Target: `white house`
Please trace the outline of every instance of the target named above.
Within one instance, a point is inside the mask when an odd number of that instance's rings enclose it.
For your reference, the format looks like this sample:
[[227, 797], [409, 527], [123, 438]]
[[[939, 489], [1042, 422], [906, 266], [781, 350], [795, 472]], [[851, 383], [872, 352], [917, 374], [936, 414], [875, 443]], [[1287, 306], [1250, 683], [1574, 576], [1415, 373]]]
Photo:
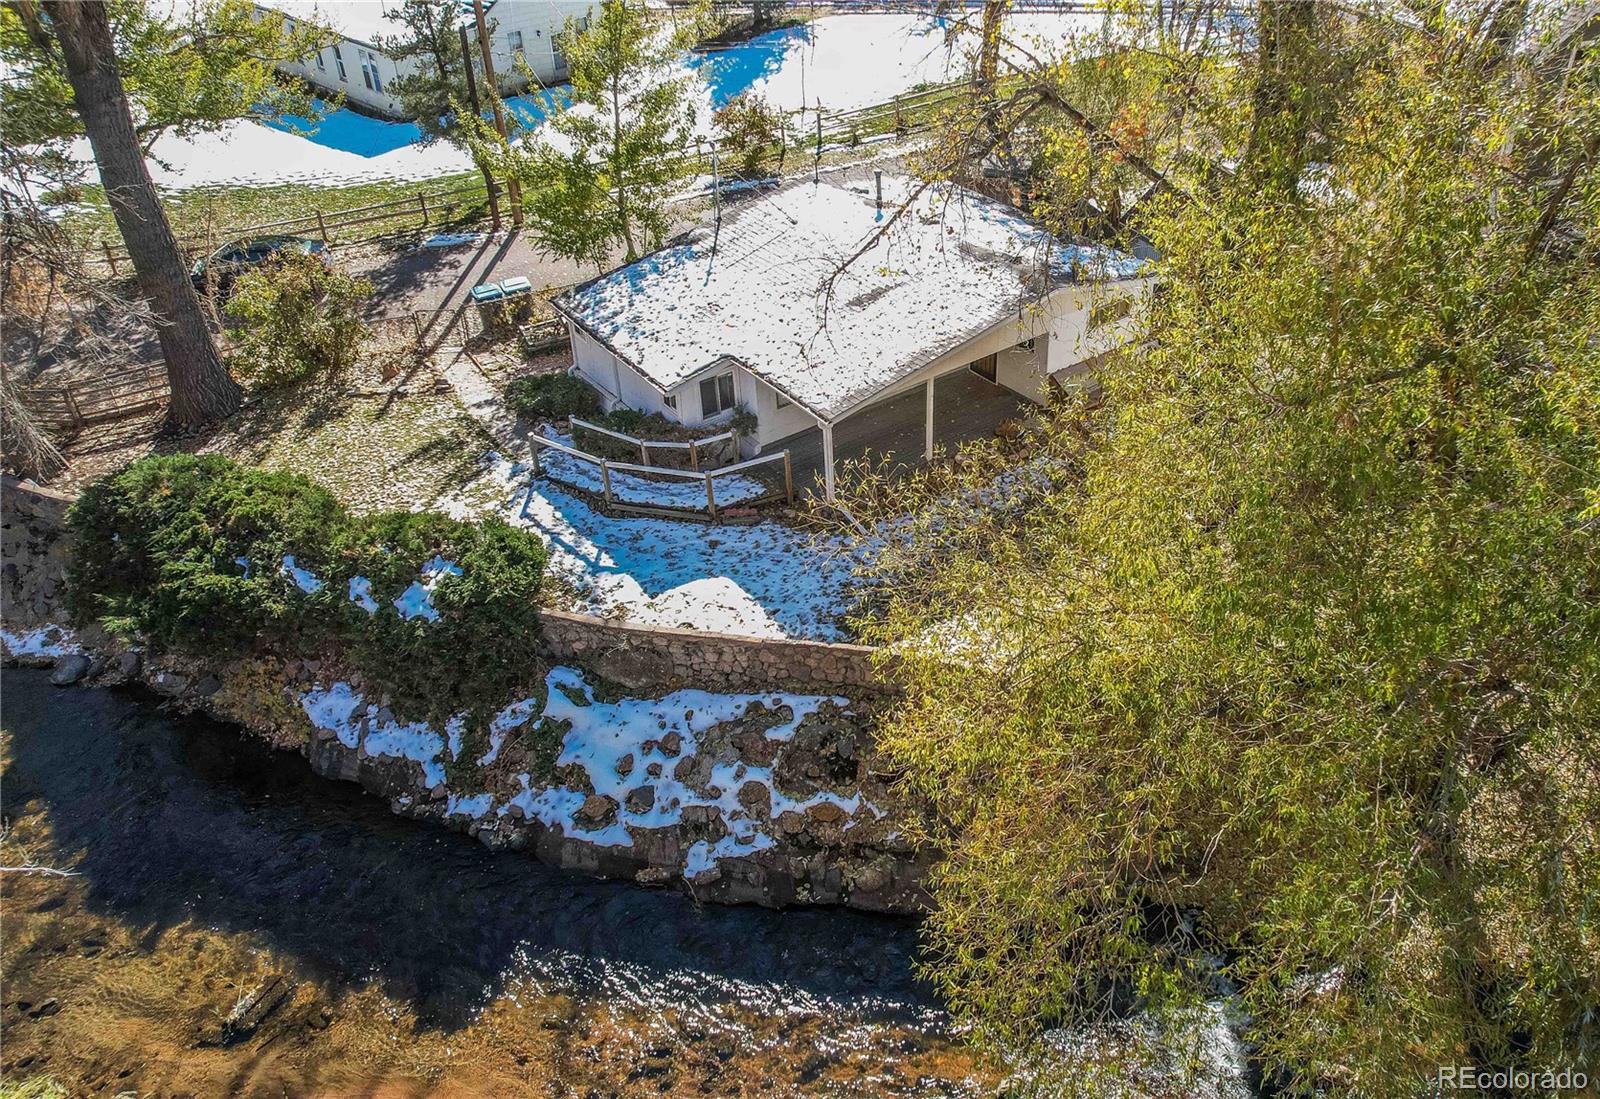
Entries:
[[[331, 26], [342, 38], [299, 62], [281, 65], [282, 71], [301, 78], [320, 89], [344, 94], [347, 103], [366, 112], [392, 118], [402, 118], [401, 108], [390, 89], [394, 80], [412, 70], [414, 59], [396, 62], [377, 43], [405, 32], [402, 24], [388, 16], [400, 8], [400, 0], [280, 0], [270, 5], [257, 4], [259, 13], [280, 15], [292, 23], [316, 23]], [[524, 84], [519, 61], [525, 61], [540, 84], [554, 85], [568, 80], [567, 61], [556, 48], [556, 37], [571, 19], [584, 26], [592, 7], [592, 0], [483, 0], [486, 20], [491, 27], [491, 54], [502, 93], [520, 90]], [[471, 36], [474, 64], [478, 64], [477, 44], [471, 0], [462, 0], [463, 17]]]
[[[576, 373], [600, 390], [609, 407], [624, 405], [690, 425], [721, 423], [742, 405], [758, 420], [749, 448], [814, 457], [831, 499], [838, 460], [870, 450], [914, 463], [1047, 399], [1052, 387], [1083, 384], [1096, 359], [1138, 335], [1151, 282], [1140, 260], [1098, 245], [1060, 242], [1010, 207], [956, 186], [933, 187], [896, 218], [908, 180], [884, 179], [881, 204], [876, 186], [797, 182], [724, 208], [721, 217], [659, 251], [560, 295], [554, 303], [569, 325]], [[843, 266], [887, 222], [888, 228], [862, 255]]]

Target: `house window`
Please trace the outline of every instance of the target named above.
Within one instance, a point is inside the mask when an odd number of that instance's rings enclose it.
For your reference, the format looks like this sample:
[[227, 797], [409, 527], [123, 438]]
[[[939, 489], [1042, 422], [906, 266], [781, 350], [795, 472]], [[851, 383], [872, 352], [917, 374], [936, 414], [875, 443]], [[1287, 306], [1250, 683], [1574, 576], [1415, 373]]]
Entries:
[[1095, 302], [1091, 307], [1089, 319], [1089, 330], [1095, 331], [1115, 323], [1128, 316], [1132, 309], [1133, 299], [1127, 295], [1120, 295]]
[[366, 87], [370, 90], [375, 90], [372, 71], [369, 67], [369, 57], [366, 51], [358, 48], [357, 52], [358, 58], [358, 63], [360, 67]]
[[782, 409], [791, 406], [792, 402], [787, 396], [780, 392], [775, 391], [775, 408]]
[[733, 376], [731, 372], [701, 381], [699, 385], [703, 417], [709, 417], [732, 408], [735, 402]]
[[315, 56], [318, 69], [324, 71], [326, 70], [326, 66], [324, 57], [320, 49], [318, 49]]
[[344, 82], [348, 82], [346, 69], [340, 48], [337, 44], [332, 47], [334, 57], [340, 80]]
[[997, 354], [990, 354], [969, 364], [969, 368], [979, 376], [993, 383], [997, 381]]
[[665, 407], [676, 412], [678, 406], [676, 395], [668, 395], [663, 398], [663, 403]]
[[507, 36], [508, 45], [513, 55], [522, 54], [524, 50], [523, 34], [519, 31], [510, 31]]

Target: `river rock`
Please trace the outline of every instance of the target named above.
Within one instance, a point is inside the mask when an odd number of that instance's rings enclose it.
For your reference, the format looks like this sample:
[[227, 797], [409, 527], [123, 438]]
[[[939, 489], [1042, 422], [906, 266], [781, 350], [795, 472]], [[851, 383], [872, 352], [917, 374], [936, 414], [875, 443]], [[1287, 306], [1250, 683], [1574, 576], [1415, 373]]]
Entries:
[[751, 818], [757, 821], [765, 822], [771, 817], [771, 796], [769, 788], [762, 782], [752, 780], [746, 782], [738, 789], [737, 800]]
[[673, 758], [679, 755], [682, 745], [682, 735], [674, 730], [662, 738], [659, 743], [660, 751], [669, 758]]
[[627, 808], [631, 813], [640, 814], [649, 812], [654, 806], [656, 792], [654, 785], [646, 785], [630, 790], [625, 799]]
[[590, 794], [574, 815], [574, 821], [580, 828], [595, 829], [603, 826], [615, 820], [618, 809], [618, 803], [608, 795]]
[[56, 663], [50, 677], [52, 683], [58, 686], [74, 685], [88, 674], [91, 664], [90, 658], [82, 654], [72, 654], [60, 658]]
[[216, 1032], [202, 1041], [201, 1045], [227, 1046], [242, 1041], [252, 1035], [270, 1015], [287, 1002], [294, 990], [294, 984], [285, 975], [273, 973], [267, 976], [253, 989], [235, 1003]]
[[633, 753], [627, 753], [618, 760], [615, 765], [616, 774], [621, 778], [627, 778], [632, 772], [635, 765], [635, 759]]
[[829, 801], [823, 801], [809, 807], [806, 814], [814, 820], [826, 824], [837, 824], [847, 819], [849, 814], [841, 806]]

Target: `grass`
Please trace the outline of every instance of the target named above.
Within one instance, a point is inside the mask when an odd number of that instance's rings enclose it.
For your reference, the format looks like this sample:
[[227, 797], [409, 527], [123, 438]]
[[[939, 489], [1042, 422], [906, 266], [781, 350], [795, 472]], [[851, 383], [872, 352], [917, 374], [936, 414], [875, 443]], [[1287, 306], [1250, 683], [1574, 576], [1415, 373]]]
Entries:
[[[441, 215], [432, 196], [437, 192], [481, 184], [481, 177], [475, 170], [421, 180], [393, 180], [330, 186], [299, 183], [264, 186], [216, 186], [162, 191], [162, 201], [180, 243], [216, 247], [239, 235], [239, 229], [321, 214], [331, 223], [338, 222], [340, 213], [382, 203], [416, 199], [419, 192], [430, 196], [429, 228], [446, 229], [481, 222], [488, 217], [487, 201], [466, 194], [453, 197], [457, 204]], [[84, 188], [82, 199], [66, 217], [72, 236], [97, 253], [107, 243], [120, 256], [124, 248], [103, 191], [98, 185]], [[391, 215], [358, 226], [330, 227], [332, 238], [341, 243], [369, 240], [420, 226], [420, 208], [415, 202]], [[317, 236], [316, 225], [279, 230], [299, 235]]]

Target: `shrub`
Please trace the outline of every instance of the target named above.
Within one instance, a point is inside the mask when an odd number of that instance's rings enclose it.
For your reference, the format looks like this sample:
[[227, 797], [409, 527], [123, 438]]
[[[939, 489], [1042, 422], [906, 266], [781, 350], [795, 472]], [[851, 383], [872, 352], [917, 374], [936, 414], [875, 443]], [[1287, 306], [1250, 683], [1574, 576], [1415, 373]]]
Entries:
[[234, 364], [242, 374], [268, 386], [294, 382], [320, 371], [331, 379], [351, 369], [371, 334], [361, 316], [361, 305], [374, 291], [371, 283], [326, 266], [319, 258], [289, 248], [267, 263], [237, 278], [225, 312], [240, 324], [239, 351]]
[[[392, 512], [354, 518], [328, 492], [301, 476], [242, 468], [219, 456], [152, 456], [88, 487], [69, 513], [75, 541], [69, 593], [75, 616], [165, 647], [216, 656], [247, 653], [263, 642], [290, 645], [303, 654], [333, 644], [364, 678], [390, 695], [398, 709], [438, 722], [465, 710], [480, 727], [513, 689], [539, 670], [538, 594], [548, 554], [537, 535], [496, 520], [469, 524], [437, 513]], [[413, 583], [424, 583], [437, 620], [403, 616], [394, 603]], [[322, 583], [316, 592], [304, 592], [282, 566], [287, 554]], [[350, 598], [350, 580], [365, 577], [377, 609], [370, 614]], [[421, 570], [437, 556], [460, 569], [425, 581]]]
[[298, 475], [243, 469], [222, 457], [179, 454], [146, 458], [85, 488], [70, 512], [75, 544], [69, 591], [75, 613], [82, 619], [99, 619], [115, 631], [141, 633], [162, 644], [211, 648], [245, 644], [260, 632], [293, 620], [306, 606], [292, 580], [277, 567], [287, 553], [315, 572], [328, 564], [324, 549], [340, 536], [349, 518], [329, 492]]
[[542, 374], [517, 377], [506, 389], [506, 401], [516, 413], [529, 420], [567, 418], [573, 416], [592, 418], [600, 415], [601, 403], [599, 393], [585, 382], [575, 376], [564, 374]]
[[731, 154], [740, 173], [746, 178], [757, 178], [761, 173], [764, 160], [772, 154], [779, 154], [785, 143], [785, 119], [782, 112], [757, 95], [743, 92], [714, 113], [713, 119], [721, 146]]

